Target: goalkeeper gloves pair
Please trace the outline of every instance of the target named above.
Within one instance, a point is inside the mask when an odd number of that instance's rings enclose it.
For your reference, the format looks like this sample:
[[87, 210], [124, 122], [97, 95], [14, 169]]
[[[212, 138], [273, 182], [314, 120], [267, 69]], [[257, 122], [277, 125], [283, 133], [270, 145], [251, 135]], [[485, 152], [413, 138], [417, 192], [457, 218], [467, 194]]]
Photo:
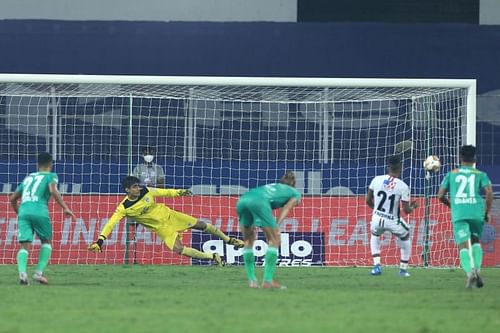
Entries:
[[100, 235], [97, 241], [93, 242], [89, 247], [88, 250], [95, 253], [101, 253], [102, 251], [102, 247], [103, 243], [106, 238], [105, 236], [101, 235]]

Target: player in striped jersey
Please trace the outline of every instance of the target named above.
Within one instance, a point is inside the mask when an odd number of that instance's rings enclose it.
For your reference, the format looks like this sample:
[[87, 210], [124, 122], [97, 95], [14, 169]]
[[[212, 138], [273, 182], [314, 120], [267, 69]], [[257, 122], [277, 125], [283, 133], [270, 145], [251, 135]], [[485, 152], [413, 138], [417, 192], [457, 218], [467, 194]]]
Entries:
[[409, 227], [400, 215], [400, 204], [407, 215], [418, 207], [417, 201], [410, 202], [410, 193], [408, 185], [400, 179], [402, 168], [401, 160], [399, 156], [390, 156], [388, 159], [388, 174], [377, 176], [370, 183], [366, 199], [367, 204], [373, 211], [370, 230], [371, 234], [370, 244], [374, 267], [371, 271], [371, 275], [381, 275], [382, 273], [380, 254], [380, 237], [386, 230], [399, 238], [398, 243], [401, 249], [400, 276], [405, 277], [409, 277], [408, 268], [408, 264], [411, 253], [411, 244]]

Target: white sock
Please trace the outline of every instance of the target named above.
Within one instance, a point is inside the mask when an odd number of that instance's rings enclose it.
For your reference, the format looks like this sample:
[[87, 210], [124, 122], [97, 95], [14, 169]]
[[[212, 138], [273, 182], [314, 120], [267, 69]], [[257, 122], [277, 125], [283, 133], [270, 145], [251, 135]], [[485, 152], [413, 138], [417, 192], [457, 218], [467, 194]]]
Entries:
[[401, 261], [400, 268], [406, 270], [408, 267], [408, 262], [410, 258], [411, 254], [411, 243], [409, 238], [408, 240], [404, 241], [399, 240], [399, 244], [401, 253]]
[[373, 264], [376, 265], [380, 265], [380, 237], [374, 236], [372, 233], [371, 237], [370, 242], [371, 253], [373, 258]]

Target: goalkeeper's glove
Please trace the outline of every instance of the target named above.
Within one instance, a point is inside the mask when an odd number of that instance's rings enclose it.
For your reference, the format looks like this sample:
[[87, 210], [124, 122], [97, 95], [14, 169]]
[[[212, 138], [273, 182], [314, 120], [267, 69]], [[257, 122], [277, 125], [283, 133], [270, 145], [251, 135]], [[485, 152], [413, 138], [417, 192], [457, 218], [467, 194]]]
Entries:
[[182, 189], [184, 190], [179, 190], [179, 196], [192, 196], [193, 194], [190, 190], [186, 189]]
[[100, 235], [97, 241], [93, 242], [89, 247], [88, 250], [97, 253], [101, 253], [102, 251], [102, 247], [103, 243], [106, 238], [105, 236], [101, 235]]

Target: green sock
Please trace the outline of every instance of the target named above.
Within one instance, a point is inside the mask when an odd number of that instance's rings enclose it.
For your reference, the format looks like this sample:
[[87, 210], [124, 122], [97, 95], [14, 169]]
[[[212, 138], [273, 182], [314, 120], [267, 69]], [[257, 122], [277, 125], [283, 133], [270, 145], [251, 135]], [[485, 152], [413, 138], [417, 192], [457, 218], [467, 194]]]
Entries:
[[474, 262], [475, 269], [480, 270], [482, 262], [483, 255], [483, 251], [481, 246], [479, 243], [475, 243], [472, 247], [472, 251]]
[[17, 261], [18, 269], [19, 273], [26, 273], [27, 269], [28, 258], [29, 252], [25, 249], [20, 249], [17, 254]]
[[256, 281], [257, 279], [255, 273], [255, 257], [252, 248], [244, 248], [243, 251], [243, 256], [245, 269], [247, 274], [248, 280], [252, 281]]
[[48, 264], [49, 261], [51, 256], [52, 248], [50, 244], [44, 243], [46, 244], [42, 244], [40, 249], [38, 265], [37, 264], [36, 271], [37, 273], [42, 274], [44, 270]]
[[265, 261], [264, 276], [263, 280], [266, 282], [272, 282], [274, 273], [276, 269], [276, 265], [278, 253], [278, 249], [274, 247], [269, 246], [267, 249], [265, 257]]
[[471, 258], [469, 253], [469, 249], [461, 249], [460, 252], [460, 259], [461, 265], [466, 274], [468, 275], [471, 273], [472, 269], [471, 262]]

